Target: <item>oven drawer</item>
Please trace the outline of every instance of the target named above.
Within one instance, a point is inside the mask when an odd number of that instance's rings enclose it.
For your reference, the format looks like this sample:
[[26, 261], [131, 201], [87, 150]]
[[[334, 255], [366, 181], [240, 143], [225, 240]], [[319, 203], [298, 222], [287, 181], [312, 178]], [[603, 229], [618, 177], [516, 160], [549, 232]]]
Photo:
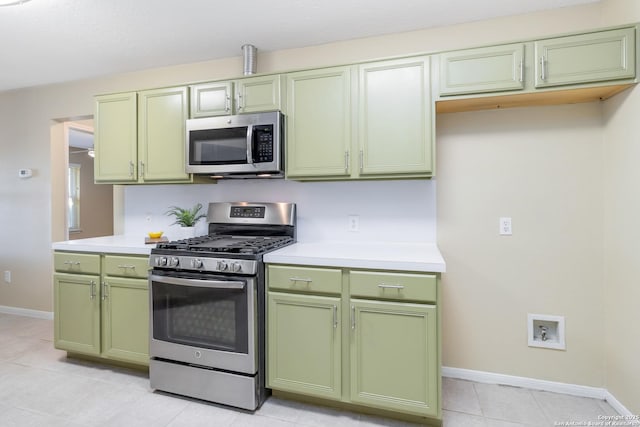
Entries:
[[342, 273], [341, 269], [302, 267], [272, 265], [268, 265], [268, 285], [269, 289], [275, 289], [293, 291], [316, 293], [327, 293], [340, 294], [342, 290]]
[[56, 271], [61, 272], [88, 274], [100, 274], [100, 254], [84, 253], [68, 252], [54, 251], [54, 267]]
[[105, 255], [104, 260], [104, 274], [111, 276], [115, 276], [135, 278], [147, 278], [149, 269], [149, 258], [146, 256], [138, 257], [110, 255]]
[[349, 273], [350, 283], [350, 296], [381, 299], [400, 300], [428, 302], [432, 302], [436, 301], [437, 291], [437, 280], [435, 275], [360, 271], [352, 271]]

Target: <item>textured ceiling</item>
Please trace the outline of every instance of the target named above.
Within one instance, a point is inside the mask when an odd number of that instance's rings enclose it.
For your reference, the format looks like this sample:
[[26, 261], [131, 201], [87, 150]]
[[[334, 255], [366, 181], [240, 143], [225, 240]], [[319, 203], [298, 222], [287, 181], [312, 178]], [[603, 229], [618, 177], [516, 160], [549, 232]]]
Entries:
[[18, 88], [80, 79], [110, 74], [240, 55], [240, 46], [250, 42], [263, 52], [325, 43], [329, 42], [440, 26], [594, 2], [599, 0], [353, 0], [239, 0], [231, 1], [191, 0], [32, 0], [22, 5], [0, 8], [0, 91]]

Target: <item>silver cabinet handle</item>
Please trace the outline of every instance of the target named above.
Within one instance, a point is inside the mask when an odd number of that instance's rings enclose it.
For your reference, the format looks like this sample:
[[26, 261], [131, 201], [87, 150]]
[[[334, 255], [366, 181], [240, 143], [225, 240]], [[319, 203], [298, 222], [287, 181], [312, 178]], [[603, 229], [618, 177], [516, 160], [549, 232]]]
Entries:
[[230, 110], [230, 96], [227, 95], [225, 101], [225, 111], [229, 112]]
[[67, 265], [71, 266], [76, 265], [80, 265], [80, 262], [78, 261], [64, 261], [64, 264]]
[[353, 304], [351, 307], [351, 329], [354, 330], [355, 330], [356, 325], [356, 321], [355, 316], [356, 316], [355, 311], [355, 307]]
[[144, 177], [145, 173], [145, 163], [142, 161], [140, 161], [140, 176], [143, 177]]
[[292, 277], [288, 279], [293, 282], [303, 282], [307, 283], [307, 284], [312, 282], [314, 280], [307, 278]]
[[349, 162], [350, 154], [348, 150], [346, 151], [345, 152], [345, 173], [348, 173], [349, 171]]
[[129, 161], [129, 176], [132, 177], [134, 176], [134, 163], [133, 161]]
[[101, 298], [104, 301], [108, 296], [106, 290], [106, 286], [107, 288], [106, 282], [102, 281], [104, 282], [101, 282], [102, 293]]
[[543, 55], [540, 59], [541, 67], [541, 80], [545, 81], [547, 77], [546, 74], [546, 61], [544, 56]]
[[364, 172], [363, 171], [364, 155], [363, 150], [360, 150], [360, 173]]
[[237, 99], [237, 109], [239, 110], [243, 109], [242, 99], [242, 95], [240, 94], [238, 94]]
[[524, 66], [522, 58], [519, 65], [520, 76], [519, 74], [519, 81], [522, 82], [523, 82], [524, 78]]
[[92, 280], [90, 282], [90, 299], [95, 299], [96, 293], [96, 282]]
[[378, 285], [379, 288], [386, 289], [396, 289], [401, 290], [399, 289], [404, 289], [404, 286], [402, 285], [398, 285], [386, 284], [382, 283]]
[[122, 264], [124, 265], [119, 265], [116, 267], [123, 269], [134, 269], [137, 267], [134, 265]]
[[334, 329], [337, 328], [338, 323], [337, 312], [337, 306], [335, 305], [333, 305], [333, 325]]

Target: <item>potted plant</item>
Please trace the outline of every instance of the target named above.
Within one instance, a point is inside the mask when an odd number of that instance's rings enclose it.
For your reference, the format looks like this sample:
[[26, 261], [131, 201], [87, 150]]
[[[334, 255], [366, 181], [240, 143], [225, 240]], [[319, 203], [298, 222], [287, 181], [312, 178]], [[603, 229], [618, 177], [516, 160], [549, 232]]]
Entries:
[[181, 234], [180, 238], [187, 238], [195, 236], [195, 225], [198, 221], [206, 216], [206, 214], [201, 212], [203, 207], [201, 203], [197, 203], [192, 209], [177, 207], [179, 206], [171, 206], [165, 214], [169, 216], [173, 216], [175, 220], [171, 225], [178, 224], [181, 228]]

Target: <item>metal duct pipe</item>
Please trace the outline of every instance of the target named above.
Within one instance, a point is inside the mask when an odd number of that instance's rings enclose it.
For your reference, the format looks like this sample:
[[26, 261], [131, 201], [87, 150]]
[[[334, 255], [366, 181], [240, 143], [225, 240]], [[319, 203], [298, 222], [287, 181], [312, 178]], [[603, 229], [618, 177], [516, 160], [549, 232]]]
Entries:
[[250, 75], [256, 73], [257, 59], [257, 49], [254, 45], [246, 44], [241, 47], [243, 54], [243, 75]]

